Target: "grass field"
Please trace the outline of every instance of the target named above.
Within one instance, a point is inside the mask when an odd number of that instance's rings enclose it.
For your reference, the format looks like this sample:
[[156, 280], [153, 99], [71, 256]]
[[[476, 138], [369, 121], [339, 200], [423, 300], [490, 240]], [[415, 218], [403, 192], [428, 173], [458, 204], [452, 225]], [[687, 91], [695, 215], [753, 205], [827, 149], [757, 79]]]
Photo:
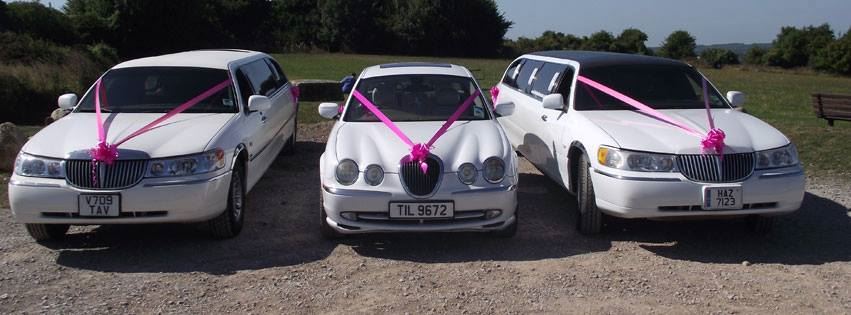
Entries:
[[[761, 71], [728, 67], [724, 69], [700, 69], [723, 92], [734, 90], [745, 92], [747, 96], [745, 107], [749, 113], [766, 121], [784, 132], [797, 146], [802, 160], [808, 173], [815, 175], [847, 175], [851, 173], [851, 122], [838, 121], [835, 127], [828, 127], [825, 120], [817, 119], [811, 107], [810, 94], [816, 92], [827, 92], [851, 95], [851, 78], [815, 74], [803, 72]], [[338, 80], [348, 73], [357, 72], [368, 66], [383, 63], [403, 61], [431, 61], [456, 63], [471, 69], [483, 88], [488, 88], [498, 81], [510, 60], [492, 59], [439, 58], [423, 57], [359, 55], [325, 54], [286, 54], [276, 56], [291, 79], [323, 79]], [[301, 111], [300, 121], [313, 122], [321, 120], [315, 113], [314, 103], [305, 103]]]

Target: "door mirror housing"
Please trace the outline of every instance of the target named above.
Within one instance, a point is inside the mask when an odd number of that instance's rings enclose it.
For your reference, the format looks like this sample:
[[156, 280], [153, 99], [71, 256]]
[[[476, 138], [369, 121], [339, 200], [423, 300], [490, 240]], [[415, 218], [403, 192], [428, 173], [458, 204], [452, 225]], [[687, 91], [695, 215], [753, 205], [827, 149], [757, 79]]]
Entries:
[[318, 107], [318, 111], [320, 116], [327, 119], [333, 119], [337, 117], [341, 112], [341, 108], [338, 104], [334, 103], [321, 103]]
[[548, 109], [559, 110], [563, 110], [564, 104], [562, 94], [558, 93], [555, 93], [544, 96], [542, 100], [542, 104], [543, 108]]
[[512, 115], [515, 109], [515, 104], [512, 102], [503, 102], [495, 105], [494, 111], [500, 116], [507, 116]]
[[260, 95], [253, 95], [249, 97], [248, 104], [248, 108], [250, 112], [263, 112], [268, 110], [272, 107], [271, 101], [268, 97]]
[[742, 108], [746, 98], [745, 99], [745, 95], [743, 92], [735, 91], [729, 91], [726, 95], [728, 102], [735, 108]]
[[69, 110], [76, 106], [78, 99], [77, 95], [73, 93], [67, 93], [69, 94], [64, 94], [60, 96], [59, 97], [57, 103], [58, 101], [58, 107], [64, 109]]

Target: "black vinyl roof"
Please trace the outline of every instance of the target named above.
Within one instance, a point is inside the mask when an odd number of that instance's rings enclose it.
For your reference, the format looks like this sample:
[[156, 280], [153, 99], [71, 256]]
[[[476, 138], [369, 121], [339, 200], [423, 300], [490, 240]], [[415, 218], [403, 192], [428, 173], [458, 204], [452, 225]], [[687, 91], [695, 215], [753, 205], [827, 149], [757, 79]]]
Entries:
[[626, 65], [658, 65], [681, 66], [688, 66], [687, 64], [677, 60], [659, 57], [654, 57], [642, 55], [606, 52], [590, 51], [542, 51], [529, 54], [532, 55], [571, 60], [578, 62], [583, 68], [589, 68], [605, 66]]
[[397, 63], [380, 64], [380, 68], [384, 69], [385, 68], [392, 68], [413, 67], [430, 67], [451, 68], [452, 65], [444, 63], [419, 62], [418, 62], [401, 62]]

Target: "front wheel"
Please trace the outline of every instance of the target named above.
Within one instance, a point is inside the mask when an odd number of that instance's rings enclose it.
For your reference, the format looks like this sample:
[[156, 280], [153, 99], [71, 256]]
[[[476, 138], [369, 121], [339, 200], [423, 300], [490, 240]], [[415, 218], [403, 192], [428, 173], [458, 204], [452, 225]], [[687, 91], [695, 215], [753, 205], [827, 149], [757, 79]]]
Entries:
[[597, 207], [595, 194], [590, 174], [588, 158], [584, 153], [580, 157], [578, 171], [578, 187], [576, 196], [578, 213], [577, 229], [584, 234], [596, 234], [600, 232], [603, 224], [603, 215]]
[[519, 209], [516, 208], [514, 218], [516, 219], [511, 224], [504, 229], [492, 232], [494, 236], [502, 238], [511, 238], [516, 235], [519, 222]]
[[762, 216], [758, 215], [754, 215], [747, 218], [748, 229], [753, 233], [759, 235], [764, 235], [768, 234], [772, 231], [775, 221], [775, 217]]
[[240, 233], [244, 222], [244, 209], [246, 202], [246, 196], [244, 182], [244, 173], [243, 166], [240, 164], [234, 167], [231, 177], [230, 187], [228, 193], [227, 208], [223, 213], [209, 221], [210, 231], [213, 236], [217, 238], [230, 238], [234, 237]]
[[32, 238], [38, 242], [57, 240], [63, 239], [70, 227], [70, 226], [66, 224], [25, 224], [25, 227], [28, 233]]

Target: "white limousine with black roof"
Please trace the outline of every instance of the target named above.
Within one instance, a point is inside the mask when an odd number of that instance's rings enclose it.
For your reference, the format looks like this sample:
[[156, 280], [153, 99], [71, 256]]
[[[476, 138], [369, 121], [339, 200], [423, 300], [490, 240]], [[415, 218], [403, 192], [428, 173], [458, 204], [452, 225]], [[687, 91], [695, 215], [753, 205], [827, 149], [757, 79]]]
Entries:
[[800, 207], [804, 193], [804, 173], [795, 147], [786, 136], [760, 119], [736, 110], [744, 101], [743, 93], [731, 91], [724, 98], [709, 81], [693, 67], [675, 60], [645, 56], [598, 52], [566, 51], [548, 51], [521, 56], [511, 63], [500, 82], [491, 92], [496, 95], [496, 105], [513, 104], [516, 108], [512, 115], [499, 118], [513, 146], [540, 170], [576, 196], [579, 213], [578, 230], [591, 234], [600, 231], [606, 215], [627, 218], [663, 218], [747, 216], [755, 229], [764, 231], [771, 226], [772, 216], [793, 212]]

